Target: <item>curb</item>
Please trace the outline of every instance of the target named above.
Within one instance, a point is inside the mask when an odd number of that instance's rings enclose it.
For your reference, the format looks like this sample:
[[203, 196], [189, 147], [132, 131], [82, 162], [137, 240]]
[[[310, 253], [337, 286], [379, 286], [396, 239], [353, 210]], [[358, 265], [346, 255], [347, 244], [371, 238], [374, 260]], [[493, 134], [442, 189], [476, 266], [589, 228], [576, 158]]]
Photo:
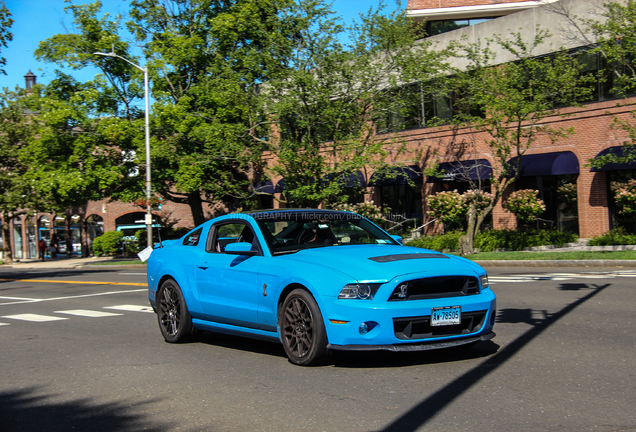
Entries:
[[474, 262], [484, 267], [625, 267], [636, 268], [636, 260], [475, 260]]

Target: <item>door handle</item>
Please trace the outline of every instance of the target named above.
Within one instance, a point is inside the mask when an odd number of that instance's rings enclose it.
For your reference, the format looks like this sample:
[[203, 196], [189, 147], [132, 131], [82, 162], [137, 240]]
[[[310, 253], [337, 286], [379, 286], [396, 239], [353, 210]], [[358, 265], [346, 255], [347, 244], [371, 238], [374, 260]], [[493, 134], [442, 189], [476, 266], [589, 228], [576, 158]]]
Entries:
[[207, 262], [206, 265], [201, 265], [197, 266], [198, 268], [204, 270], [208, 270], [206, 269], [210, 266], [207, 265]]

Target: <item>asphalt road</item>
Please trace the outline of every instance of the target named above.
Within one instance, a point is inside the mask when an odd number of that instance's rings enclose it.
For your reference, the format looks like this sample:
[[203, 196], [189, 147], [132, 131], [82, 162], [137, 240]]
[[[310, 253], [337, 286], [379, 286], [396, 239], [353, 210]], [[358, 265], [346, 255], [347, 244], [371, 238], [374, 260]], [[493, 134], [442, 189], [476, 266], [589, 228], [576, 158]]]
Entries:
[[493, 290], [498, 294], [497, 338], [469, 349], [415, 353], [338, 353], [327, 366], [307, 368], [290, 365], [278, 344], [208, 333], [198, 342], [173, 346], [164, 342], [146, 298], [144, 275], [137, 270], [73, 270], [27, 271], [0, 269], [0, 431], [170, 431], [474, 431], [636, 431], [636, 351], [634, 340], [636, 301], [636, 270], [577, 268], [489, 268]]

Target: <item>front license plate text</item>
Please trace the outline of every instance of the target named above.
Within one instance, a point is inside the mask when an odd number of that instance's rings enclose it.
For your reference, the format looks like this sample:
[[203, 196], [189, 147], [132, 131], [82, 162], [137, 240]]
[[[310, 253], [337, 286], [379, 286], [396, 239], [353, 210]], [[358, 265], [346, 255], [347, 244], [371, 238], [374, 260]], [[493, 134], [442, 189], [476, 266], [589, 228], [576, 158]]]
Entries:
[[432, 309], [431, 322], [431, 326], [457, 325], [461, 323], [461, 311], [459, 306], [451, 306], [453, 307], [434, 308]]

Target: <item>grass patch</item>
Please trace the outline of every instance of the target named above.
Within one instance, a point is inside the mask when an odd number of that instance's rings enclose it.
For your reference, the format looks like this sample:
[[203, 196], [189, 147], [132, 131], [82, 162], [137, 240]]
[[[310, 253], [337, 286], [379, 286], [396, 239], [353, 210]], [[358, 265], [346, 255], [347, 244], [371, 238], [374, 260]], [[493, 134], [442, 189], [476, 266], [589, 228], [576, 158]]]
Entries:
[[636, 251], [629, 251], [581, 251], [559, 252], [544, 252], [522, 251], [498, 252], [486, 252], [473, 254], [466, 257], [471, 260], [477, 261], [482, 260], [636, 260]]

